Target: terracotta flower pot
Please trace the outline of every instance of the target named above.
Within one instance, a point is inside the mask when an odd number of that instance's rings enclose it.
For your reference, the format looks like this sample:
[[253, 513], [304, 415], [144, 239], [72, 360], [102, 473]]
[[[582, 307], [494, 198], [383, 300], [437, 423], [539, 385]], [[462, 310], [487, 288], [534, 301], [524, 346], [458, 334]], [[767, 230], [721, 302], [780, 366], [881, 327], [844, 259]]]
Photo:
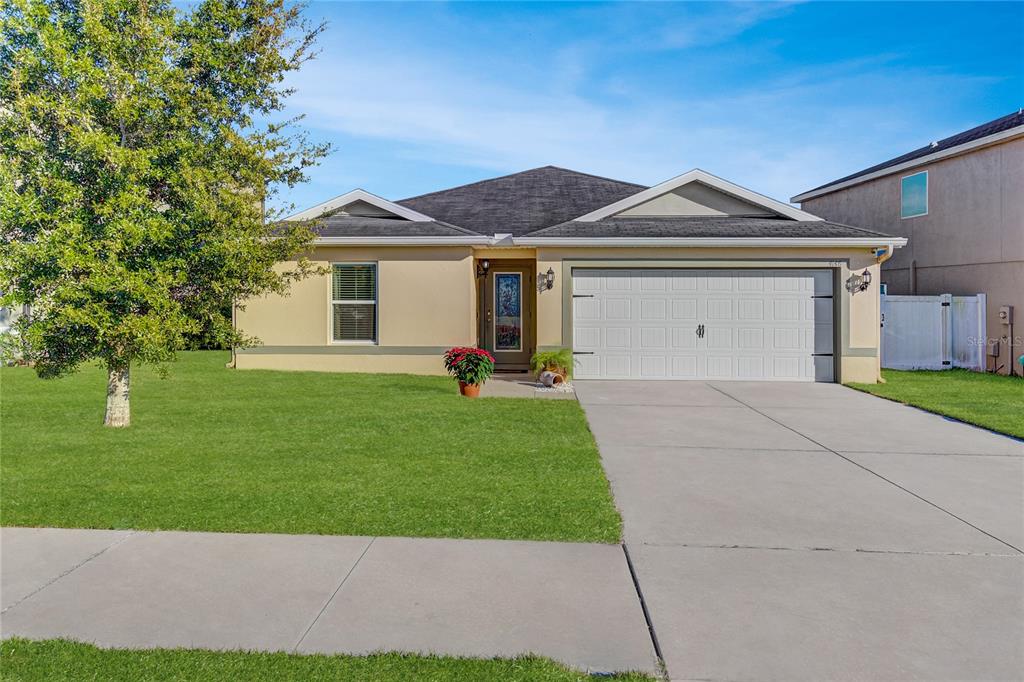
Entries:
[[469, 384], [459, 380], [459, 387], [461, 395], [471, 398], [475, 398], [479, 396], [481, 386], [478, 384]]

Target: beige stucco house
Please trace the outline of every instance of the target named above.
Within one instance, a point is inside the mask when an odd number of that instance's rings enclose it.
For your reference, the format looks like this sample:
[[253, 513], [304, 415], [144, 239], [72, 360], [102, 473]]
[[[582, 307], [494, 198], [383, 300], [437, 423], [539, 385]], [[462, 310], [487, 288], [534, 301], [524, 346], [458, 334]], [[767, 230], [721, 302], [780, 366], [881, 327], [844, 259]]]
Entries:
[[[1000, 344], [994, 366], [1007, 371], [1024, 347], [1020, 330], [1024, 330], [1024, 210], [1024, 112], [1018, 111], [793, 197], [806, 210], [834, 221], [854, 224], [909, 238], [909, 245], [883, 264], [882, 279], [890, 294], [927, 295], [949, 293], [956, 295], [987, 294], [987, 338]], [[1011, 352], [1011, 327], [999, 313], [1012, 305], [1016, 326]]]
[[236, 350], [236, 367], [363, 372], [442, 373], [441, 353], [453, 345], [478, 345], [493, 352], [500, 370], [524, 370], [537, 349], [572, 348], [578, 378], [848, 381], [875, 382], [879, 375], [879, 265], [907, 240], [823, 219], [696, 169], [651, 188], [549, 166], [395, 202], [356, 189], [289, 218], [316, 221], [319, 237], [311, 257], [329, 272], [297, 283], [288, 296], [272, 296], [241, 302], [235, 312], [237, 326], [262, 340], [261, 346]]

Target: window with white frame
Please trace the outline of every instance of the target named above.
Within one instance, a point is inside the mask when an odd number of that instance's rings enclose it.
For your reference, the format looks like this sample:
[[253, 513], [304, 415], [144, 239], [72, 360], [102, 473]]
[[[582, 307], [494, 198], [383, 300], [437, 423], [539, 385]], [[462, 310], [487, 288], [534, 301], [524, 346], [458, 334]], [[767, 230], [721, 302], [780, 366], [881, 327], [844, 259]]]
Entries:
[[924, 171], [901, 178], [901, 218], [909, 218], [926, 215], [928, 211], [928, 172]]
[[377, 263], [334, 263], [332, 273], [332, 298], [331, 302], [332, 340], [338, 342], [377, 343]]

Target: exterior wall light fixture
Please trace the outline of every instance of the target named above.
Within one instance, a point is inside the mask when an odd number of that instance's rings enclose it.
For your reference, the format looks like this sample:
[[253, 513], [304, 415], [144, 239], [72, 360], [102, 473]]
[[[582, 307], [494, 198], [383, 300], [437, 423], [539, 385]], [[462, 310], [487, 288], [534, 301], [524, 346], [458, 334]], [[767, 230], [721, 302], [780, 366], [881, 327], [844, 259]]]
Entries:
[[868, 289], [872, 281], [872, 276], [869, 270], [865, 269], [860, 275], [855, 274], [850, 276], [846, 282], [846, 289], [852, 294], [865, 291]]

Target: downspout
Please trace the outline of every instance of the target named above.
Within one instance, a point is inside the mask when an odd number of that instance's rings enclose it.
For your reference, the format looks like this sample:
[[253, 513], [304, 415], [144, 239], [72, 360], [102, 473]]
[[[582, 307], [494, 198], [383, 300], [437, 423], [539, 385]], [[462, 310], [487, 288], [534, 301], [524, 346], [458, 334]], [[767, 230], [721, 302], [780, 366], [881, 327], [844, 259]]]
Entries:
[[882, 339], [882, 315], [883, 315], [881, 303], [881, 267], [883, 263], [892, 257], [894, 249], [891, 245], [881, 249], [874, 249], [876, 263], [879, 267], [878, 306], [878, 317], [879, 323], [877, 327], [877, 337], [876, 346], [878, 350], [877, 359], [877, 382], [884, 384], [886, 382], [882, 375], [881, 361]]

